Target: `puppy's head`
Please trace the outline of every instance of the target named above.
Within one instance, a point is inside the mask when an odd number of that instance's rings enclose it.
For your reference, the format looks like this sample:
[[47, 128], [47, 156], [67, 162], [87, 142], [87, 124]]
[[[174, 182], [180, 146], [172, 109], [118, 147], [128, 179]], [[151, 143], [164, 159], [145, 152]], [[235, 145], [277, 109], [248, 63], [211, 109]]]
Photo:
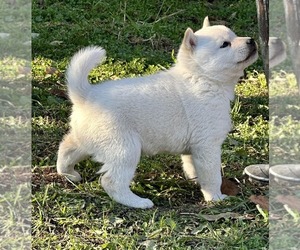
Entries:
[[227, 81], [232, 81], [244, 74], [243, 70], [257, 59], [258, 55], [256, 42], [250, 37], [238, 37], [235, 33], [225, 26], [221, 25], [210, 26], [208, 18], [206, 17], [202, 28], [195, 33], [189, 28], [186, 30], [182, 44], [178, 53], [177, 61], [185, 70], [189, 71], [193, 74], [203, 75], [214, 80]]

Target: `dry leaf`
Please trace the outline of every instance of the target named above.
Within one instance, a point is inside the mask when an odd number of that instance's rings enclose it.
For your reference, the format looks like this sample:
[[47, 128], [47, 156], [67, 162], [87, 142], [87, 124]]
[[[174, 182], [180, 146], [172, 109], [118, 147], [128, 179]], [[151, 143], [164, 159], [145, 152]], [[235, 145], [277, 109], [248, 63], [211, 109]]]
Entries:
[[298, 197], [291, 195], [285, 195], [287, 196], [281, 195], [277, 195], [275, 199], [279, 202], [283, 204], [285, 204], [289, 206], [291, 208], [298, 211], [299, 213], [300, 211], [300, 199]]
[[58, 70], [56, 68], [52, 67], [47, 67], [45, 71], [46, 74], [48, 74], [52, 75], [58, 72]]
[[9, 37], [11, 35], [8, 33], [0, 33], [0, 38], [4, 39]]
[[18, 73], [21, 74], [26, 75], [31, 73], [31, 67], [21, 66], [19, 66], [18, 69]]
[[50, 41], [50, 45], [56, 46], [59, 45], [63, 44], [63, 41], [55, 40], [51, 42]]
[[66, 99], [68, 99], [68, 95], [65, 91], [58, 89], [51, 89], [49, 92], [53, 95]]
[[269, 201], [267, 197], [266, 196], [258, 195], [260, 196], [252, 195], [248, 198], [254, 203], [260, 205], [261, 208], [265, 210], [269, 211]]
[[234, 183], [236, 182], [230, 180], [223, 177], [222, 180], [221, 190], [222, 194], [225, 194], [231, 196], [235, 196], [240, 192], [240, 188], [237, 183]]
[[225, 212], [227, 213], [222, 213], [214, 215], [210, 215], [202, 214], [199, 215], [208, 221], [216, 221], [223, 218], [225, 219], [230, 218], [235, 219], [241, 217], [241, 215], [237, 213], [229, 212]]

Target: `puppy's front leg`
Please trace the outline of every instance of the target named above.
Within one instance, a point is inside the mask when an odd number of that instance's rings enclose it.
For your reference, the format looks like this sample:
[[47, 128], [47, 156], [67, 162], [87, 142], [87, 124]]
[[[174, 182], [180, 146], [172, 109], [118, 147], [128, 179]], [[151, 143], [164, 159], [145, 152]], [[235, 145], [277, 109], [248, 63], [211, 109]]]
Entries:
[[202, 146], [196, 150], [193, 150], [192, 158], [194, 163], [195, 169], [198, 177], [198, 181], [201, 186], [201, 190], [203, 194], [206, 201], [214, 201], [223, 200], [226, 196], [221, 193], [221, 186], [222, 182], [221, 171], [221, 148], [216, 146], [204, 147]]
[[181, 155], [182, 163], [182, 165], [186, 179], [191, 180], [197, 181], [197, 174], [194, 165], [193, 160], [191, 155]]

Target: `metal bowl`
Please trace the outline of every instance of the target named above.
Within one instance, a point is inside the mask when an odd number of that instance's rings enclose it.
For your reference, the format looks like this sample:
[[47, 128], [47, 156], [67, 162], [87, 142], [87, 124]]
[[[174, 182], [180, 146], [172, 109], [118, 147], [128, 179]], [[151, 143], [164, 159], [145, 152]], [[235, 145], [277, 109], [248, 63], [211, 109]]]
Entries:
[[300, 164], [283, 164], [281, 165], [275, 165], [271, 167], [270, 168], [270, 175], [274, 176], [275, 181], [278, 180], [282, 180], [292, 182], [299, 182], [300, 184]]
[[249, 176], [250, 180], [254, 180], [268, 182], [269, 180], [269, 164], [253, 164], [255, 165], [250, 165], [245, 168], [243, 172], [243, 174], [247, 174]]

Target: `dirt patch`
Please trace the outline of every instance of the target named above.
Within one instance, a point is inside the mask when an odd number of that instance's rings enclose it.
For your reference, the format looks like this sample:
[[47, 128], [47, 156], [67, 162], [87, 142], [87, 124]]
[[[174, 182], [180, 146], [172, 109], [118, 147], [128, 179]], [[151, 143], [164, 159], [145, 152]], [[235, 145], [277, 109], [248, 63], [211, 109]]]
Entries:
[[10, 191], [21, 185], [26, 184], [30, 185], [31, 177], [31, 171], [30, 166], [13, 166], [11, 167], [3, 167], [0, 171], [0, 193], [6, 193], [4, 192]]
[[65, 177], [61, 176], [57, 173], [55, 168], [52, 166], [47, 166], [45, 167], [35, 167], [32, 174], [32, 191], [34, 192], [39, 190], [44, 186], [48, 184], [55, 183], [65, 188], [70, 188], [73, 186]]

